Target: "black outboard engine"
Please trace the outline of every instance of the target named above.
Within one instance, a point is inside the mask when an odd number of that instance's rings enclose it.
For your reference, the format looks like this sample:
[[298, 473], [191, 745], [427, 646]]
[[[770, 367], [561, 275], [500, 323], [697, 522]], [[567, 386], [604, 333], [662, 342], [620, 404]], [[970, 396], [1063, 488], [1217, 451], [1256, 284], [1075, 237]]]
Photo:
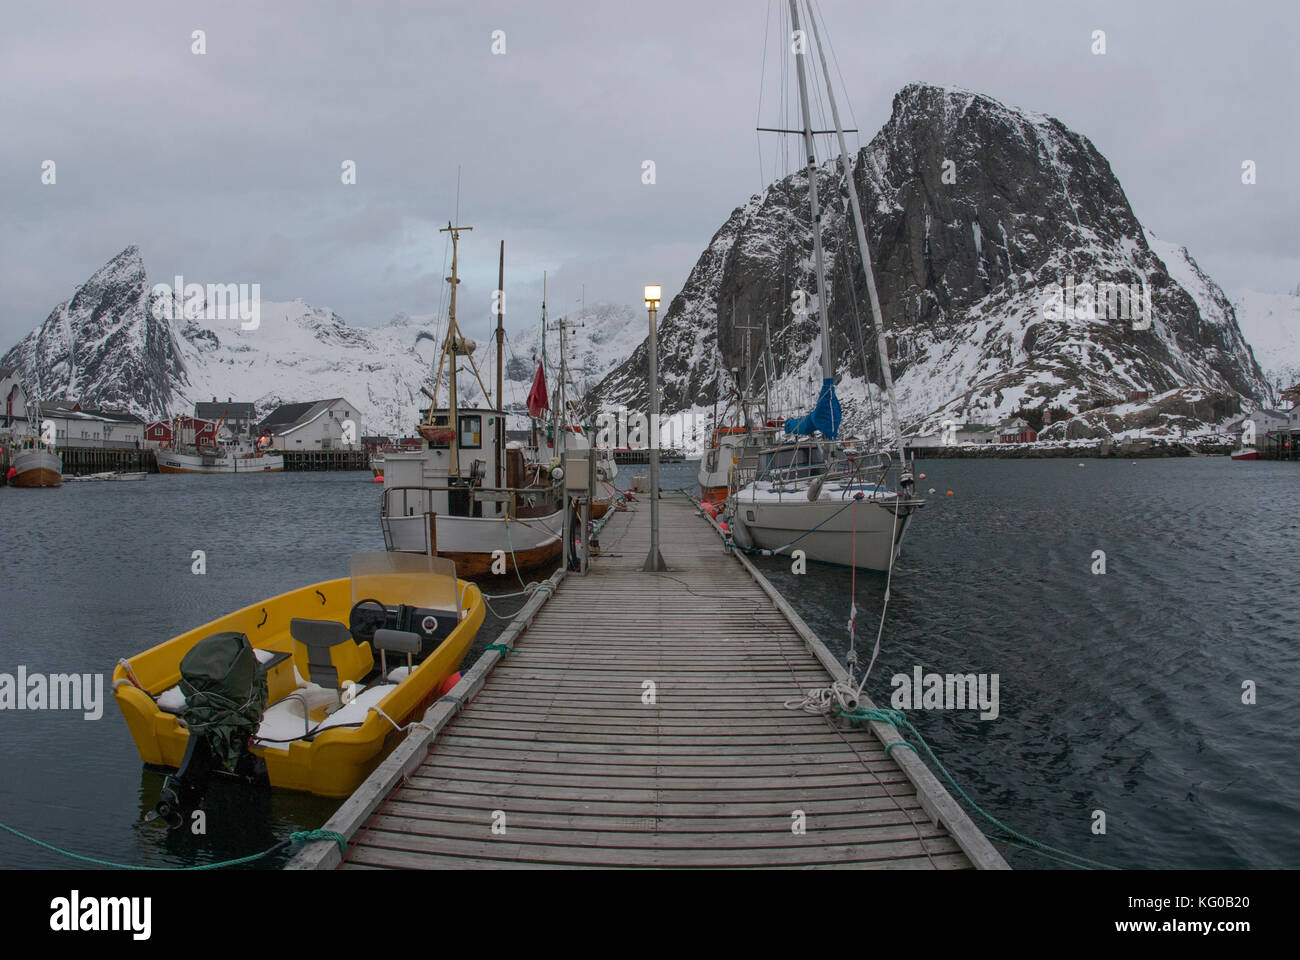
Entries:
[[199, 807], [213, 777], [236, 781], [240, 786], [270, 788], [264, 760], [248, 751], [249, 741], [259, 727], [268, 696], [266, 677], [251, 645], [243, 633], [225, 632], [205, 637], [182, 658], [180, 687], [187, 704], [181, 716], [190, 733], [187, 750], [177, 774], [167, 776], [156, 810], [172, 829], [179, 829]]

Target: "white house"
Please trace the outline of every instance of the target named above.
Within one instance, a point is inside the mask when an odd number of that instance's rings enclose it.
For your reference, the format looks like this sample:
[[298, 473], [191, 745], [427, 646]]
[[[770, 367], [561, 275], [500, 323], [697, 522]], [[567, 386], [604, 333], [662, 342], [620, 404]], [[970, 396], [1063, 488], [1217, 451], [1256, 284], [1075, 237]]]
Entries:
[[104, 409], [84, 408], [78, 403], [58, 402], [41, 403], [40, 413], [41, 421], [51, 421], [55, 430], [55, 442], [57, 447], [97, 447], [131, 449], [143, 447], [145, 425], [141, 418], [128, 412]]
[[1236, 420], [1229, 424], [1227, 429], [1230, 436], [1237, 438], [1243, 437], [1246, 422], [1254, 424], [1253, 434], [1262, 442], [1263, 438], [1271, 431], [1280, 431], [1296, 425], [1294, 417], [1294, 408], [1290, 413], [1266, 408], [1261, 409]]
[[17, 368], [0, 369], [0, 428], [25, 426], [27, 414], [26, 408], [27, 398], [18, 376]]
[[907, 438], [906, 443], [909, 448], [918, 449], [929, 449], [943, 446], [974, 443], [983, 444], [998, 442], [998, 427], [973, 422], [971, 424], [954, 424], [946, 436], [942, 429], [934, 433]]
[[361, 448], [362, 429], [357, 408], [343, 397], [301, 403], [283, 404], [270, 413], [258, 426], [257, 431], [264, 445], [269, 437], [269, 448], [278, 451], [329, 450], [356, 450]]

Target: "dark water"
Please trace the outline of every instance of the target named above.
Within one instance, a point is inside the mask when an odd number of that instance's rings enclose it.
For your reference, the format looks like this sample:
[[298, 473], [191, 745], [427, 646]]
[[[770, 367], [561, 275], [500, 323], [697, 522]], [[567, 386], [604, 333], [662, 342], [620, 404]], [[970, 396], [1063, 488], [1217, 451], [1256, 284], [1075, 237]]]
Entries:
[[[882, 652], [867, 690], [879, 705], [889, 705], [890, 675], [921, 665], [926, 671], [999, 674], [1000, 718], [982, 723], [971, 713], [916, 711], [913, 720], [972, 798], [1009, 825], [1044, 842], [1128, 867], [1300, 867], [1300, 778], [1296, 773], [1300, 602], [1294, 584], [1300, 481], [1297, 465], [1200, 460], [1130, 461], [933, 461], [920, 465], [937, 494], [916, 521], [895, 579]], [[107, 685], [115, 661], [265, 596], [345, 573], [353, 549], [381, 549], [377, 489], [362, 472], [240, 477], [152, 477], [140, 484], [71, 484], [54, 491], [0, 489], [0, 672], [103, 671], [106, 683], [103, 719], [53, 712], [0, 712], [0, 822], [77, 853], [136, 864], [181, 865], [243, 856], [326, 820], [338, 802], [276, 791], [268, 811], [216, 808], [203, 841], [168, 842], [160, 826], [141, 822], [156, 800], [162, 777], [143, 769]], [[838, 655], [845, 651], [850, 572], [813, 565], [810, 576], [792, 577], [787, 561], [760, 562]], [[0, 867], [77, 865], [0, 832]], [[861, 646], [870, 647], [884, 577], [858, 574]], [[696, 463], [663, 466], [663, 487], [694, 486]], [[1037, 856], [1006, 849], [1013, 866], [1053, 865]], [[1258, 704], [1241, 704], [1241, 681], [1258, 684]], [[207, 575], [191, 574], [191, 552], [206, 550]], [[1107, 812], [1106, 836], [1090, 833], [1094, 809]], [[1108, 574], [1091, 574], [1093, 550], [1106, 551]], [[495, 638], [501, 624], [489, 617], [475, 649]]]
[[[364, 472], [201, 477], [150, 477], [139, 483], [72, 483], [55, 490], [0, 489], [0, 672], [13, 674], [21, 663], [32, 673], [101, 672], [105, 675], [103, 718], [85, 721], [80, 713], [0, 711], [0, 821], [39, 839], [83, 855], [133, 864], [176, 865], [231, 859], [265, 850], [295, 830], [321, 826], [339, 801], [274, 790], [269, 812], [211, 810], [203, 841], [169, 842], [160, 824], [141, 821], [157, 800], [163, 775], [143, 768], [110, 690], [115, 662], [247, 604], [309, 583], [347, 575], [351, 551], [384, 549], [378, 519], [380, 487]], [[0, 832], [0, 867], [78, 865]], [[466, 661], [500, 632], [501, 624], [489, 617]], [[206, 575], [191, 573], [193, 550], [206, 552]], [[518, 600], [493, 604], [505, 614], [517, 608]], [[283, 863], [281, 855], [262, 864]]]
[[[1300, 471], [1294, 463], [1234, 463], [1226, 458], [1126, 461], [919, 461], [922, 490], [937, 489], [913, 526], [895, 574], [881, 653], [866, 690], [878, 706], [890, 706], [890, 676], [922, 666], [926, 672], [999, 674], [1000, 717], [981, 722], [973, 712], [913, 711], [910, 718], [968, 794], [1001, 821], [1041, 842], [1123, 867], [1227, 868], [1300, 866], [1300, 733], [1296, 732], [1300, 697], [1300, 595], [1295, 574], [1300, 528]], [[851, 572], [829, 567], [809, 568], [816, 576], [792, 576], [789, 562], [760, 558], [760, 565], [840, 657], [846, 652]], [[868, 659], [878, 623], [884, 576], [858, 573], [859, 645]], [[1013, 867], [1053, 866], [1039, 856], [1003, 848]], [[1106, 834], [1092, 835], [1092, 811], [1105, 811]], [[1245, 679], [1257, 684], [1257, 704], [1241, 703]], [[1106, 575], [1092, 574], [1094, 550], [1106, 552]]]

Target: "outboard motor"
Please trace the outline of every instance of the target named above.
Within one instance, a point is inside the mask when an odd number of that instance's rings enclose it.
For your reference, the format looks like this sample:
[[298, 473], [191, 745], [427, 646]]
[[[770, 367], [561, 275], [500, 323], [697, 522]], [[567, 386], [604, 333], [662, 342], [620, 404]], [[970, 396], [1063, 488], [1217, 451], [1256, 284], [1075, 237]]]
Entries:
[[177, 773], [166, 778], [156, 811], [173, 829], [181, 828], [202, 802], [213, 775], [237, 781], [241, 786], [270, 788], [264, 760], [248, 751], [249, 741], [259, 727], [268, 696], [266, 677], [251, 645], [243, 633], [225, 632], [205, 637], [182, 658], [180, 687], [187, 704], [181, 716], [190, 733], [187, 750]]

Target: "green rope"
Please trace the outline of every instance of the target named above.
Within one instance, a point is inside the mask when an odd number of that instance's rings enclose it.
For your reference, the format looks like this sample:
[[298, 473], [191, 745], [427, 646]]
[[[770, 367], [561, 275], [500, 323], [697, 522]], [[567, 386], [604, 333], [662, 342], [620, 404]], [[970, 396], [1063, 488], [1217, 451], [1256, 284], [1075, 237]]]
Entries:
[[485, 653], [490, 650], [497, 650], [500, 654], [500, 656], [503, 660], [511, 650], [511, 648], [502, 643], [494, 643], [485, 646], [484, 651]]
[[100, 866], [126, 870], [151, 871], [164, 870], [200, 871], [240, 865], [261, 859], [288, 846], [316, 840], [333, 840], [339, 844], [341, 853], [346, 850], [347, 841], [344, 836], [334, 831], [322, 830], [301, 831], [292, 833], [288, 839], [280, 842], [264, 851], [244, 857], [214, 863], [183, 867], [161, 866], [145, 866], [115, 862], [73, 853], [32, 837], [0, 822], [0, 829], [42, 848], [75, 860]]
[[887, 744], [885, 748], [887, 755], [892, 756], [892, 749], [896, 747], [905, 747], [917, 752], [916, 747], [904, 740], [900, 740]]
[[[1076, 867], [1091, 866], [1103, 869], [1121, 869], [1111, 865], [1070, 853], [1037, 841], [1009, 827], [980, 807], [957, 783], [935, 754], [918, 730], [914, 727], [901, 710], [859, 707], [851, 711], [840, 709], [840, 714], [852, 721], [877, 722], [891, 724], [910, 733], [919, 741], [927, 756], [959, 797], [975, 811], [1002, 831], [1007, 836], [992, 838], [1008, 842], [1019, 841], [1015, 844]], [[904, 741], [896, 741], [885, 748], [887, 752], [894, 746], [904, 744], [920, 754], [913, 745]]]

